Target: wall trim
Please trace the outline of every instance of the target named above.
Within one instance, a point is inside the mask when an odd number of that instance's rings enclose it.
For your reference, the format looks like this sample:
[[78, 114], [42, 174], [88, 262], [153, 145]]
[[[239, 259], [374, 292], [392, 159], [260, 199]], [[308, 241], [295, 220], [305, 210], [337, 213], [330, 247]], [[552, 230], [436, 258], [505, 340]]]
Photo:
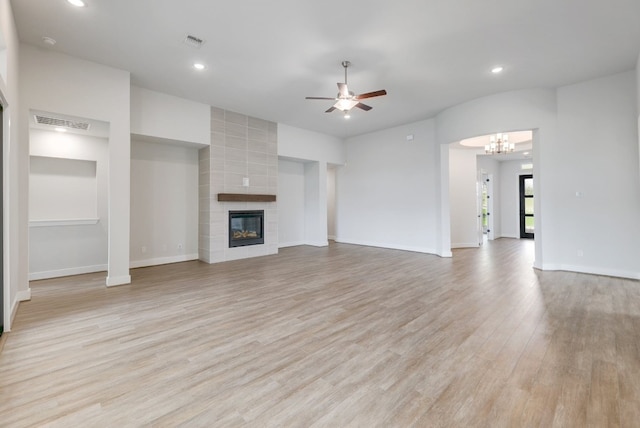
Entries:
[[451, 246], [452, 249], [459, 248], [479, 248], [480, 245], [477, 243], [452, 243]]
[[564, 271], [588, 274], [623, 278], [630, 279], [640, 280], [640, 272], [636, 272], [613, 269], [589, 266], [585, 266], [562, 264], [552, 264], [548, 263], [542, 265], [542, 270], [547, 271]]
[[340, 238], [336, 238], [336, 242], [348, 244], [367, 246], [381, 248], [400, 250], [407, 251], [429, 254], [440, 255], [436, 250], [428, 248], [391, 244], [377, 242], [367, 241], [358, 241]]
[[125, 276], [113, 277], [107, 276], [106, 281], [106, 286], [109, 287], [130, 284], [131, 282], [131, 276], [129, 275], [123, 275]]
[[84, 274], [89, 273], [99, 272], [108, 270], [108, 266], [106, 264], [100, 265], [86, 266], [71, 268], [56, 270], [36, 272], [29, 273], [29, 279], [30, 281], [54, 278], [68, 276]]
[[186, 254], [174, 256], [163, 257], [132, 261], [130, 263], [130, 268], [137, 268], [153, 266], [167, 264], [183, 262], [197, 260], [199, 259], [199, 253], [193, 253], [191, 254]]
[[[10, 319], [11, 321], [10, 325], [12, 325], [18, 310], [20, 302], [22, 302], [31, 300], [31, 289], [29, 288], [26, 290], [17, 291], [15, 299], [12, 303], [11, 308]], [[5, 325], [4, 333], [11, 331], [10, 326]]]
[[325, 241], [307, 241], [302, 244], [305, 245], [319, 247], [325, 247], [329, 245], [328, 240], [323, 240]]
[[278, 244], [278, 248], [283, 248], [296, 246], [300, 246], [305, 245], [305, 242], [303, 241], [292, 241], [294, 242], [290, 242], [280, 243]]
[[29, 227], [46, 227], [67, 226], [90, 225], [95, 225], [101, 220], [98, 218], [90, 218], [88, 219], [75, 219], [53, 220], [29, 220]]

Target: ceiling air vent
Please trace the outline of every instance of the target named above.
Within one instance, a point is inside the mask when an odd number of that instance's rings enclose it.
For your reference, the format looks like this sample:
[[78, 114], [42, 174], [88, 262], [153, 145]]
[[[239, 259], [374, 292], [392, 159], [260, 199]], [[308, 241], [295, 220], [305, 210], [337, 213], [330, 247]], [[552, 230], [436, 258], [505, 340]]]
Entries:
[[35, 115], [35, 119], [36, 123], [51, 126], [68, 128], [72, 129], [83, 130], [87, 131], [91, 125], [89, 123], [85, 122], [71, 120], [56, 118], [40, 115]]
[[205, 40], [195, 36], [191, 35], [187, 35], [185, 39], [183, 41], [185, 44], [195, 48], [200, 48], [205, 42]]

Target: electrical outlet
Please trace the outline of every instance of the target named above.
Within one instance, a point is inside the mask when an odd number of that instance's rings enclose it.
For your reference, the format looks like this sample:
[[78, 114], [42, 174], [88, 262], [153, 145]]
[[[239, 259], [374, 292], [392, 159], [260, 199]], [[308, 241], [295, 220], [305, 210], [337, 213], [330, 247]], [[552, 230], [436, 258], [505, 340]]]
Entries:
[[178, 250], [182, 250], [183, 249], [183, 245], [184, 244], [181, 243], [177, 244], [177, 248]]
[[584, 255], [584, 253], [582, 249], [578, 249], [580, 250], [577, 250], [577, 256], [579, 257], [583, 257]]
[[146, 253], [147, 249], [147, 248], [146, 246], [142, 246], [141, 249], [141, 253]]

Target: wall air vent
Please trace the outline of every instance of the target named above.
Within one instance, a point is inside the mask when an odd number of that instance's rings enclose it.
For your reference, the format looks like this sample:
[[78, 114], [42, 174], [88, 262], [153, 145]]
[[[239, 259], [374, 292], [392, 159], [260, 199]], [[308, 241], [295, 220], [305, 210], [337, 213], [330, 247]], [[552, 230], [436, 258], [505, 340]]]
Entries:
[[195, 36], [191, 35], [187, 35], [183, 41], [186, 45], [196, 48], [200, 48], [205, 42], [205, 40]]
[[89, 123], [85, 122], [63, 119], [40, 115], [35, 115], [35, 120], [37, 124], [74, 129], [87, 131], [90, 127]]

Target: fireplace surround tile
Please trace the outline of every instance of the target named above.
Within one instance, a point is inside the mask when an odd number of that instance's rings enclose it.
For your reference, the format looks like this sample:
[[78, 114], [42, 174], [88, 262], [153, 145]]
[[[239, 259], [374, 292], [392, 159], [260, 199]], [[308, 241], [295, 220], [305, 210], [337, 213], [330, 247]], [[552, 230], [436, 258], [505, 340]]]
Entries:
[[[200, 150], [200, 204], [200, 223], [209, 225], [200, 229], [200, 259], [212, 263], [278, 253], [277, 238], [277, 202], [260, 203], [254, 202], [231, 203], [217, 201], [217, 193], [262, 194], [277, 194], [277, 123], [213, 107], [211, 107], [211, 147]], [[264, 244], [245, 247], [228, 248], [228, 210], [255, 210], [265, 210], [264, 227]], [[244, 177], [248, 177], [250, 185], [246, 187], [242, 185]]]

